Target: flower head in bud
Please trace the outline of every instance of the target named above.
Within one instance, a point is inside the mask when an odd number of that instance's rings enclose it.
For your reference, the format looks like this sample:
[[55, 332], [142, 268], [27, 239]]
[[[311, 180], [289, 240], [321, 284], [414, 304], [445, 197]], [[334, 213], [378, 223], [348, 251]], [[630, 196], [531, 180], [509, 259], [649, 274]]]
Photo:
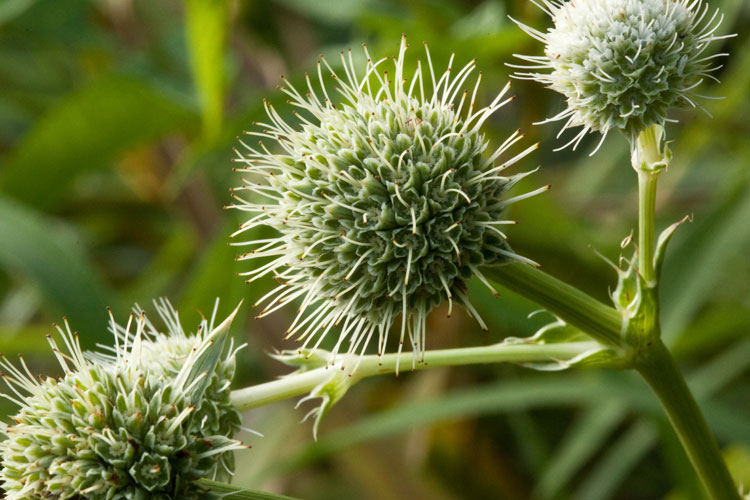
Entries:
[[[402, 39], [398, 57], [373, 61], [364, 49], [368, 60], [363, 71], [354, 63], [351, 52], [342, 55], [343, 79], [322, 57], [318, 64], [319, 89], [307, 78], [307, 90], [300, 92], [285, 80], [282, 89], [302, 112], [296, 125], [287, 124], [269, 103], [265, 103], [270, 124], [261, 124], [263, 131], [248, 133], [276, 142], [277, 153], [272, 153], [262, 140], [257, 148], [243, 143], [247, 152], [237, 152], [240, 171], [249, 174], [241, 187], [235, 190], [233, 207], [253, 215], [233, 237], [263, 224], [280, 231], [276, 238], [235, 243], [254, 247], [238, 260], [272, 258], [244, 274], [252, 280], [272, 273], [280, 285], [259, 302], [266, 304], [263, 316], [300, 297], [299, 315], [287, 332], [305, 344], [300, 349], [316, 349], [329, 331], [340, 325], [335, 354], [346, 339], [348, 352], [362, 352], [377, 332], [379, 352], [383, 354], [391, 324], [400, 315], [400, 348], [407, 337], [415, 354], [424, 349], [426, 315], [444, 300], [461, 303], [477, 316], [468, 300], [465, 282], [474, 274], [486, 283], [479, 266], [523, 259], [512, 251], [502, 230], [507, 205], [548, 188], [509, 198], [505, 194], [523, 175], [508, 176], [502, 171], [536, 149], [536, 145], [504, 160], [500, 157], [523, 136], [517, 131], [491, 153], [480, 128], [492, 113], [512, 98], [505, 98], [508, 86], [486, 108], [475, 107], [480, 76], [467, 91], [463, 87], [475, 67], [474, 60], [456, 72], [452, 57], [448, 68], [436, 77], [426, 46], [426, 64], [419, 60], [414, 75], [405, 75], [406, 40]], [[323, 73], [335, 81], [337, 95], [328, 94]], [[241, 197], [240, 190], [259, 197]]]
[[231, 473], [232, 451], [246, 447], [231, 437], [239, 427], [239, 413], [230, 405], [228, 387], [234, 372], [234, 350], [226, 345], [227, 331], [233, 315], [217, 327], [204, 319], [197, 335], [188, 336], [183, 331], [176, 313], [165, 300], [156, 306], [169, 330], [168, 334], [158, 333], [142, 312], [132, 317], [125, 328], [111, 321], [116, 343], [109, 353], [83, 354], [76, 333], [71, 332], [68, 322], [58, 330], [64, 345], [62, 349], [50, 335], [49, 342], [65, 374], [60, 378], [34, 378], [22, 359], [20, 370], [3, 356], [0, 360], [4, 379], [16, 397], [4, 395], [21, 406], [11, 424], [0, 424], [0, 432], [7, 437], [0, 444], [0, 482], [8, 500], [61, 499], [175, 499], [206, 498], [204, 491], [194, 481]]
[[553, 20], [555, 26], [544, 33], [518, 22], [519, 26], [529, 35], [545, 44], [544, 56], [516, 56], [530, 64], [510, 66], [532, 71], [515, 73], [516, 78], [536, 80], [566, 97], [568, 108], [546, 121], [565, 120], [562, 131], [571, 127], [584, 127], [563, 148], [573, 143], [575, 147], [589, 131], [599, 131], [602, 135], [600, 146], [610, 129], [618, 129], [626, 133], [632, 141], [639, 132], [650, 125], [663, 125], [672, 107], [688, 104], [695, 107], [693, 90], [706, 78], [717, 80], [711, 73], [721, 67], [713, 60], [726, 54], [705, 55], [710, 42], [726, 37], [714, 35], [722, 20], [717, 11], [710, 15], [708, 5], [699, 0], [541, 0], [541, 7]]

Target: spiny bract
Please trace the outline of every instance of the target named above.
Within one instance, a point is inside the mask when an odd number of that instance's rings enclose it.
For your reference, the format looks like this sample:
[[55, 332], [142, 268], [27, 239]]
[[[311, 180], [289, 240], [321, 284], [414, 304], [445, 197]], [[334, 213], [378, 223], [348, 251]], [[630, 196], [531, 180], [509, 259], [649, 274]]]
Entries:
[[[504, 176], [502, 171], [538, 146], [533, 146], [503, 162], [497, 159], [523, 136], [517, 130], [495, 152], [485, 154], [489, 144], [479, 129], [492, 113], [512, 98], [504, 99], [508, 85], [487, 108], [474, 109], [481, 72], [471, 93], [462, 87], [475, 66], [474, 60], [456, 72], [450, 67], [437, 79], [427, 50], [428, 77], [424, 77], [421, 60], [412, 79], [404, 77], [406, 42], [403, 38], [398, 57], [372, 61], [366, 51], [367, 63], [363, 74], [358, 74], [351, 52], [341, 55], [345, 79], [340, 78], [322, 57], [318, 63], [319, 91], [315, 91], [308, 76], [305, 96], [284, 79], [283, 90], [309, 117], [298, 115], [300, 126], [288, 125], [268, 102], [266, 108], [271, 124], [260, 124], [266, 130], [247, 133], [276, 141], [279, 152], [271, 153], [261, 140], [258, 149], [242, 143], [249, 153], [237, 152], [240, 171], [250, 174], [236, 191], [234, 208], [255, 214], [234, 236], [262, 225], [279, 230], [279, 237], [236, 243], [257, 247], [237, 259], [273, 259], [244, 274], [254, 279], [273, 273], [280, 285], [258, 302], [267, 304], [262, 316], [301, 296], [302, 304], [288, 334], [316, 348], [333, 327], [343, 323], [333, 353], [347, 340], [347, 352], [363, 351], [377, 331], [379, 352], [383, 353], [392, 321], [401, 313], [400, 350], [407, 332], [415, 354], [425, 348], [425, 318], [432, 309], [445, 300], [459, 302], [477, 316], [469, 302], [465, 283], [473, 274], [489, 285], [478, 268], [521, 258], [512, 251], [500, 226], [514, 223], [503, 218], [507, 205], [548, 188], [506, 199], [506, 192], [524, 175]], [[341, 100], [334, 104], [325, 87], [321, 63], [334, 81]], [[379, 72], [388, 60], [394, 62], [393, 73]], [[239, 197], [240, 190], [260, 195], [260, 199]]]
[[631, 140], [646, 127], [668, 121], [668, 112], [672, 107], [688, 104], [695, 107], [693, 90], [706, 78], [717, 79], [710, 74], [722, 66], [712, 66], [713, 59], [727, 54], [704, 55], [710, 42], [726, 37], [713, 36], [723, 17], [717, 20], [718, 10], [706, 21], [709, 6], [700, 0], [541, 0], [541, 7], [553, 20], [555, 26], [544, 33], [516, 21], [526, 33], [545, 44], [545, 56], [516, 56], [532, 64], [509, 66], [534, 70], [550, 70], [549, 73], [523, 72], [513, 75], [518, 78], [535, 80], [566, 96], [568, 108], [546, 121], [566, 120], [561, 133], [567, 128], [579, 126], [584, 127], [563, 148], [575, 142], [574, 148], [589, 131], [599, 131], [602, 135], [600, 146], [610, 129], [623, 130]]
[[[66, 320], [64, 329], [57, 327], [68, 352], [64, 354], [50, 335], [49, 342], [65, 373], [62, 378], [34, 378], [20, 355], [22, 369], [18, 369], [4, 357], [0, 361], [6, 382], [19, 399], [5, 395], [21, 407], [11, 425], [1, 424], [0, 431], [8, 437], [0, 443], [2, 487], [8, 500], [60, 499], [157, 499], [162, 500], [207, 498], [205, 490], [193, 483], [200, 478], [214, 478], [230, 473], [233, 466], [232, 450], [246, 448], [231, 436], [239, 428], [240, 414], [230, 404], [228, 387], [235, 369], [234, 349], [222, 359], [228, 327], [234, 314], [216, 328], [204, 320], [197, 334], [190, 337], [183, 332], [176, 311], [164, 300], [157, 307], [169, 330], [168, 334], [159, 333], [141, 312], [124, 328], [111, 321], [116, 343], [112, 354], [82, 353], [76, 332], [72, 333]], [[133, 322], [137, 325], [135, 333], [130, 332]]]

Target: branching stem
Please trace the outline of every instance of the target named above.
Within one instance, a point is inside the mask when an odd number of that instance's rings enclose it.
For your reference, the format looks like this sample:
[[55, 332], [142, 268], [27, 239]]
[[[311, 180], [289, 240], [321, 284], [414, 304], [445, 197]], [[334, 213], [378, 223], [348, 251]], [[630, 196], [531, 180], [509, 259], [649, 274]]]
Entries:
[[[413, 364], [414, 356], [411, 352], [387, 354], [382, 357], [375, 355], [364, 355], [352, 376], [354, 382], [370, 376], [395, 373], [400, 365], [400, 372], [440, 367], [507, 362], [520, 363], [533, 363], [568, 360], [582, 354], [600, 347], [595, 341], [574, 342], [542, 345], [530, 343], [503, 343], [487, 346], [425, 351], [424, 361]], [[277, 401], [306, 394], [322, 383], [330, 379], [332, 371], [341, 369], [337, 367], [320, 367], [308, 371], [293, 373], [273, 381], [233, 391], [231, 395], [232, 402], [240, 411], [262, 406]], [[352, 359], [352, 363], [356, 363], [357, 359]]]
[[614, 308], [604, 304], [572, 286], [534, 267], [521, 263], [510, 263], [505, 265], [482, 268], [482, 273], [499, 284], [540, 305], [566, 322], [582, 330], [601, 343], [607, 345], [621, 345], [621, 337], [623, 326], [623, 316]]

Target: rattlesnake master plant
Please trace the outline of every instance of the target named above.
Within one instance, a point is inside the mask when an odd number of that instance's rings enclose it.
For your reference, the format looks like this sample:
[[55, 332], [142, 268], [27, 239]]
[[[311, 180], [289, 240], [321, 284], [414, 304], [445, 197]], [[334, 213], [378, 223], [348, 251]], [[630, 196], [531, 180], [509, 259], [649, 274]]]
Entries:
[[566, 96], [568, 108], [546, 121], [565, 120], [562, 131], [571, 127], [583, 127], [565, 147], [574, 143], [574, 148], [589, 131], [602, 132], [601, 144], [610, 130], [622, 130], [633, 141], [640, 131], [651, 125], [663, 125], [671, 108], [681, 105], [695, 106], [693, 90], [706, 78], [715, 79], [710, 73], [720, 68], [713, 60], [726, 54], [705, 55], [710, 42], [726, 37], [714, 36], [722, 20], [717, 11], [710, 14], [708, 5], [699, 0], [541, 0], [541, 7], [553, 20], [555, 26], [544, 33], [516, 21], [524, 31], [545, 45], [544, 56], [515, 55], [531, 64], [510, 66], [533, 70], [549, 70], [549, 72], [518, 72], [514, 77], [535, 80]]
[[[307, 89], [301, 92], [284, 79], [283, 91], [291, 98], [290, 103], [301, 110], [298, 124], [288, 124], [269, 103], [265, 103], [269, 121], [260, 132], [247, 132], [276, 143], [269, 149], [262, 140], [256, 148], [243, 142], [246, 152], [237, 152], [240, 171], [249, 174], [235, 191], [235, 207], [253, 215], [232, 237], [265, 225], [280, 232], [275, 238], [234, 243], [255, 248], [238, 260], [272, 259], [243, 274], [253, 280], [272, 273], [280, 285], [262, 299], [264, 315], [301, 296], [300, 312], [287, 333], [315, 349], [336, 324], [341, 326], [334, 354], [346, 339], [348, 352], [363, 351], [377, 331], [379, 352], [383, 354], [391, 324], [401, 314], [399, 352], [407, 334], [415, 354], [425, 348], [425, 318], [434, 307], [446, 300], [464, 305], [481, 322], [467, 297], [466, 281], [475, 274], [489, 286], [478, 267], [523, 259], [512, 251], [500, 227], [507, 223], [504, 210], [512, 203], [548, 188], [509, 198], [507, 191], [524, 175], [504, 176], [502, 171], [535, 149], [535, 145], [503, 161], [499, 158], [523, 136], [518, 131], [492, 152], [480, 128], [492, 113], [512, 98], [505, 98], [508, 86], [486, 107], [476, 109], [476, 96], [482, 74], [468, 91], [463, 86], [475, 67], [474, 60], [456, 72], [450, 65], [437, 79], [425, 44], [427, 66], [418, 60], [414, 75], [405, 76], [405, 56], [408, 46], [403, 38], [397, 58], [386, 58], [373, 62], [366, 50], [367, 62], [363, 71], [342, 51], [343, 79], [322, 57], [318, 64], [319, 90], [307, 77]], [[325, 72], [335, 83], [337, 94], [330, 95], [323, 78]], [[239, 191], [245, 191], [258, 197], [243, 197]]]
[[107, 353], [83, 354], [77, 336], [65, 321], [65, 328], [58, 328], [66, 353], [50, 335], [49, 342], [65, 374], [60, 378], [35, 378], [21, 357], [21, 370], [2, 357], [0, 365], [7, 373], [2, 376], [18, 398], [5, 395], [21, 407], [10, 425], [2, 424], [0, 430], [7, 438], [0, 443], [0, 481], [8, 499], [176, 499], [208, 498], [206, 492], [194, 483], [197, 479], [223, 477], [233, 469], [232, 451], [246, 447], [231, 437], [239, 427], [240, 414], [229, 402], [229, 385], [234, 373], [236, 351], [226, 345], [227, 332], [234, 314], [217, 327], [204, 319], [196, 335], [185, 335], [177, 314], [165, 300], [156, 306], [168, 329], [168, 334], [159, 333], [142, 313], [132, 317], [125, 328], [111, 321], [116, 345]]

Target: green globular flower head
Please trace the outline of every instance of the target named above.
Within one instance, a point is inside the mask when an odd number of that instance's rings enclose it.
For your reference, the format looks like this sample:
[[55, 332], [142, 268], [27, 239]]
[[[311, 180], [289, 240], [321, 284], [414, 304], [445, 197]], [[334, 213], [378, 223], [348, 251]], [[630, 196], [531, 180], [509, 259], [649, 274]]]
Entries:
[[191, 499], [208, 498], [206, 491], [194, 482], [200, 479], [222, 477], [232, 472], [232, 451], [246, 447], [231, 437], [239, 427], [239, 412], [230, 405], [228, 387], [234, 373], [234, 350], [226, 343], [227, 331], [233, 315], [217, 327], [204, 320], [197, 335], [185, 335], [177, 314], [165, 300], [156, 306], [169, 329], [168, 334], [159, 333], [142, 313], [132, 317], [125, 328], [112, 321], [115, 344], [110, 353], [83, 353], [77, 338], [65, 321], [65, 328], [57, 327], [64, 343], [64, 349], [49, 335], [49, 342], [64, 371], [61, 378], [34, 378], [22, 357], [20, 370], [2, 356], [3, 378], [16, 396], [4, 395], [21, 406], [10, 424], [0, 424], [0, 432], [7, 437], [0, 443], [0, 484], [8, 500], [60, 499], [130, 500], [141, 499]]
[[567, 109], [546, 121], [565, 120], [564, 129], [581, 126], [581, 130], [563, 148], [571, 144], [575, 147], [589, 131], [599, 131], [602, 135], [600, 145], [610, 130], [621, 130], [632, 140], [649, 125], [663, 125], [672, 107], [688, 105], [695, 107], [693, 90], [706, 78], [717, 80], [711, 73], [720, 68], [713, 60], [726, 54], [705, 55], [710, 42], [726, 37], [713, 35], [722, 21], [717, 11], [710, 15], [708, 5], [699, 0], [542, 0], [541, 8], [552, 17], [555, 26], [544, 33], [516, 21], [523, 30], [545, 45], [544, 56], [516, 56], [531, 64], [509, 66], [534, 71], [516, 73], [514, 77], [535, 80], [564, 95], [567, 101]]
[[[436, 78], [426, 45], [427, 64], [418, 61], [413, 76], [405, 76], [405, 56], [408, 46], [403, 38], [398, 57], [372, 61], [365, 46], [366, 64], [360, 71], [351, 54], [342, 53], [343, 79], [322, 57], [318, 64], [319, 90], [308, 76], [306, 91], [296, 90], [285, 78], [282, 89], [300, 111], [297, 125], [287, 124], [269, 103], [265, 103], [270, 123], [260, 125], [264, 130], [247, 133], [276, 142], [272, 153], [262, 139], [256, 148], [243, 142], [246, 152], [237, 152], [240, 171], [249, 174], [235, 191], [233, 207], [253, 215], [232, 237], [259, 226], [270, 226], [279, 232], [278, 237], [232, 244], [255, 247], [238, 260], [272, 259], [243, 274], [253, 280], [272, 273], [280, 285], [258, 302], [266, 304], [260, 315], [267, 314], [300, 297], [299, 314], [287, 332], [304, 343], [300, 349], [317, 348], [328, 332], [339, 325], [334, 354], [346, 340], [348, 353], [362, 352], [377, 333], [379, 353], [384, 353], [390, 327], [400, 314], [400, 349], [407, 337], [415, 354], [425, 349], [425, 316], [442, 301], [458, 302], [478, 317], [467, 298], [466, 281], [474, 275], [489, 285], [479, 270], [480, 266], [525, 259], [513, 253], [500, 227], [514, 222], [505, 219], [505, 209], [512, 203], [548, 188], [509, 198], [506, 193], [524, 175], [506, 176], [502, 171], [536, 148], [536, 144], [508, 159], [498, 159], [523, 136], [517, 131], [493, 152], [480, 129], [491, 114], [508, 101], [507, 85], [489, 106], [477, 109], [476, 98], [481, 75], [469, 90], [463, 87], [475, 67], [474, 60], [456, 72], [451, 66]], [[337, 94], [330, 96], [324, 81], [324, 72], [335, 82]]]

